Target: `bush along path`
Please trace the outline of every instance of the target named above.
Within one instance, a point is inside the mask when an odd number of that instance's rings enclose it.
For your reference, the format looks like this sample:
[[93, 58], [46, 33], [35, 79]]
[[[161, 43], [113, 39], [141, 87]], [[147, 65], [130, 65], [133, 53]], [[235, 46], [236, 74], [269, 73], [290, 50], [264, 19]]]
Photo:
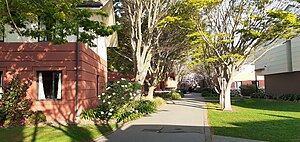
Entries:
[[117, 123], [131, 121], [129, 120], [134, 120], [148, 114], [155, 112], [159, 106], [160, 106], [166, 103], [162, 98], [158, 97], [152, 101], [148, 100], [139, 100], [135, 99], [140, 95], [136, 92], [141, 89], [141, 85], [137, 83], [132, 83], [127, 80], [121, 80], [110, 83], [104, 92], [100, 96], [101, 103], [96, 109], [86, 110], [81, 113], [81, 118], [84, 119], [103, 122], [108, 123], [112, 120], [116, 121]]

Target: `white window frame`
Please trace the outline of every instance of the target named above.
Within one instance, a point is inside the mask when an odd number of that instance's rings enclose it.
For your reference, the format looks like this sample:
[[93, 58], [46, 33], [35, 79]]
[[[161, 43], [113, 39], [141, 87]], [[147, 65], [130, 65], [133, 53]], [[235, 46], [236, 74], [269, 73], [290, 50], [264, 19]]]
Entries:
[[[37, 100], [62, 100], [62, 71], [37, 71]], [[43, 77], [42, 73], [44, 72], [53, 72], [53, 76], [51, 77], [54, 77], [54, 72], [58, 73], [58, 77], [57, 90], [56, 98], [54, 98], [54, 94], [52, 94], [53, 98], [46, 98], [45, 91], [44, 93]], [[54, 85], [54, 80], [52, 80], [53, 84], [51, 85]], [[55, 92], [52, 89], [53, 93]], [[51, 87], [54, 88], [54, 86]]]

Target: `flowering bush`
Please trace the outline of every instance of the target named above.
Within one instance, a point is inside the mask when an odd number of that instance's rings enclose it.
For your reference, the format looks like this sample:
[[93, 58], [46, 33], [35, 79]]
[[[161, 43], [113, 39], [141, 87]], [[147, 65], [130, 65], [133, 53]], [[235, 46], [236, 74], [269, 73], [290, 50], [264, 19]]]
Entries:
[[90, 117], [94, 117], [96, 119], [106, 120], [107, 121], [111, 119], [119, 112], [124, 111], [130, 109], [130, 105], [135, 99], [139, 94], [136, 92], [141, 89], [141, 85], [138, 83], [132, 83], [127, 80], [124, 79], [110, 83], [106, 89], [100, 96], [101, 103], [99, 107], [94, 111], [84, 111], [81, 115], [82, 118], [89, 119], [93, 119]]

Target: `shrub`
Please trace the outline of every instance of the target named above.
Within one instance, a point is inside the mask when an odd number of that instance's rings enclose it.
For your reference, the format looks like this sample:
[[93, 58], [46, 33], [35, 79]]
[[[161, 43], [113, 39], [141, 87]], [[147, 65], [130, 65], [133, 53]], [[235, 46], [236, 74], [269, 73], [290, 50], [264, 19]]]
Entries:
[[178, 93], [180, 94], [181, 98], [182, 98], [186, 95], [184, 93], [179, 91]]
[[33, 113], [29, 115], [28, 119], [26, 120], [26, 124], [37, 125], [39, 123], [46, 122], [46, 117], [42, 111], [35, 111], [37, 112], [33, 112]]
[[139, 101], [138, 104], [135, 109], [139, 112], [143, 114], [147, 114], [152, 113], [156, 111], [156, 106], [154, 102], [153, 101], [145, 100], [141, 100], [143, 101]]
[[141, 90], [141, 85], [137, 83], [132, 83], [127, 80], [121, 80], [110, 83], [106, 89], [100, 96], [101, 104], [94, 110], [87, 110], [82, 112], [81, 114], [81, 118], [90, 120], [97, 119], [104, 120], [108, 121], [113, 118], [118, 120], [122, 120], [126, 118], [125, 116], [131, 116], [127, 113], [131, 111], [132, 111], [135, 98], [136, 97], [138, 96], [137, 90]]
[[286, 101], [300, 101], [300, 94], [287, 94], [280, 96], [279, 99]]
[[173, 100], [176, 100], [181, 99], [181, 95], [179, 93], [175, 92], [172, 92], [167, 94], [167, 98], [169, 98]]
[[243, 85], [241, 86], [240, 87], [241, 91], [241, 95], [246, 96], [254, 96], [256, 92], [256, 86], [254, 85]]
[[202, 89], [200, 88], [196, 88], [192, 91], [196, 93], [201, 93]]
[[80, 117], [81, 119], [94, 120], [97, 118], [100, 118], [98, 113], [97, 109], [92, 109], [88, 110], [83, 110], [80, 115]]
[[231, 96], [240, 96], [241, 94], [241, 90], [239, 89], [231, 89], [230, 92]]
[[266, 96], [265, 94], [265, 90], [263, 89], [259, 89], [258, 88], [257, 93], [253, 93], [251, 96], [251, 98], [265, 98]]
[[132, 120], [139, 118], [143, 116], [143, 113], [140, 112], [136, 109], [139, 103], [139, 101], [135, 101], [131, 102], [125, 105], [117, 111], [118, 112], [114, 114], [113, 118], [119, 122], [123, 121], [124, 122]]
[[25, 99], [26, 95], [26, 92], [30, 85], [30, 84], [27, 80], [25, 83], [21, 83], [21, 82], [18, 78], [14, 78], [8, 85], [7, 87], [4, 87], [3, 92], [4, 92], [1, 99], [0, 100], [0, 110], [1, 114], [0, 119], [0, 125], [11, 126], [21, 126], [25, 124], [25, 121], [29, 116], [32, 112], [30, 109], [32, 103], [30, 99]]
[[166, 103], [164, 99], [160, 97], [155, 97], [154, 102], [156, 107], [159, 107], [165, 104]]
[[115, 115], [118, 111], [118, 110], [123, 108], [125, 105], [130, 103], [135, 100], [135, 97], [139, 95], [136, 92], [141, 89], [141, 85], [138, 83], [132, 83], [127, 80], [118, 80], [120, 81], [111, 82], [113, 83], [109, 84], [105, 91], [101, 94], [101, 99], [102, 103], [101, 104], [97, 109], [97, 110], [100, 114], [100, 119], [105, 120], [110, 120], [114, 114]]

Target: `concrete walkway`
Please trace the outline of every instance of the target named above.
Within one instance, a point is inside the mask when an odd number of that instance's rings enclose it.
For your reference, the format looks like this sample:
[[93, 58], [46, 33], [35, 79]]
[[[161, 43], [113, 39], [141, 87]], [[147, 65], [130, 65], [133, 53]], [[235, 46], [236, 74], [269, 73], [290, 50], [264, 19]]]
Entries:
[[127, 124], [110, 135], [99, 139], [98, 138], [97, 142], [207, 142], [216, 141], [220, 142], [224, 141], [233, 142], [237, 141], [246, 142], [250, 142], [251, 140], [238, 139], [226, 137], [216, 136], [211, 136], [209, 128], [207, 124], [207, 113], [204, 108], [205, 104], [201, 99], [198, 94], [186, 94], [186, 97], [180, 100], [174, 101], [170, 101], [158, 111], [158, 112], [142, 118], [131, 122]]

